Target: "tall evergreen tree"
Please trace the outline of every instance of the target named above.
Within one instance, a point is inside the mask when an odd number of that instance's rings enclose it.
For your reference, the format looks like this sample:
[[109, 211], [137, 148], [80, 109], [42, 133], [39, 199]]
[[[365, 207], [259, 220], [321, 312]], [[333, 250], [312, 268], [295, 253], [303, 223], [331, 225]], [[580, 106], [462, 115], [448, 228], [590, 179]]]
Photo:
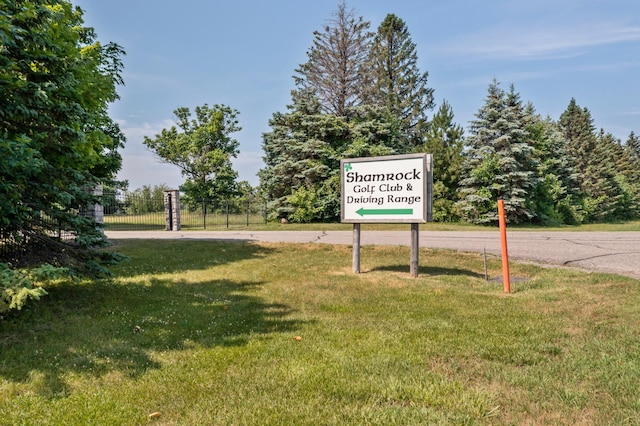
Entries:
[[587, 168], [580, 180], [582, 187], [588, 196], [587, 200], [588, 204], [589, 220], [595, 221], [620, 219], [624, 209], [624, 195], [618, 179], [620, 175], [617, 170], [617, 160], [616, 155], [619, 144], [613, 136], [601, 130], [595, 139], [595, 146], [589, 157]]
[[628, 146], [622, 144], [620, 140], [616, 138], [610, 133], [604, 131], [604, 129], [601, 129], [598, 135], [598, 140], [605, 140], [610, 147], [611, 159], [614, 162], [617, 173], [624, 175], [628, 178], [631, 174], [631, 171], [635, 168], [634, 159], [634, 153], [628, 149]]
[[634, 214], [633, 216], [636, 218], [640, 217], [640, 139], [632, 132], [631, 132], [619, 157], [625, 159], [625, 180], [627, 191], [632, 194], [635, 201]]
[[355, 108], [351, 118], [321, 113], [319, 104], [313, 96], [295, 98], [287, 113], [275, 113], [269, 123], [272, 130], [263, 134], [264, 168], [259, 171], [262, 191], [266, 199], [272, 200], [272, 208], [278, 217], [300, 222], [321, 221], [333, 221], [339, 218], [340, 187], [339, 162], [341, 158], [350, 157], [388, 155], [398, 153], [392, 146], [398, 138], [394, 127], [380, 111], [365, 107]]
[[294, 77], [296, 89], [292, 91], [292, 102], [287, 113], [275, 113], [269, 123], [273, 131], [263, 134], [263, 144], [265, 167], [259, 171], [261, 190], [266, 198], [271, 199], [278, 216], [301, 222], [335, 220], [339, 217], [339, 160], [343, 158], [397, 154], [407, 152], [408, 129], [404, 122], [386, 107], [365, 102], [364, 89], [367, 85], [369, 73], [365, 65], [373, 34], [367, 31], [370, 24], [361, 18], [356, 19], [353, 10], [347, 11], [344, 0], [322, 32], [314, 31], [314, 44], [307, 53], [308, 61], [297, 69]]
[[324, 28], [324, 32], [314, 31], [313, 45], [307, 52], [308, 61], [297, 68], [294, 78], [298, 91], [314, 93], [320, 104], [320, 112], [345, 117], [349, 114], [350, 109], [363, 103], [362, 87], [366, 85], [367, 72], [363, 68], [371, 42], [372, 33], [368, 31], [370, 24], [361, 17], [356, 18], [354, 10], [347, 10], [345, 2], [341, 1], [333, 17]]
[[433, 117], [426, 132], [423, 146], [418, 147], [418, 151], [433, 154], [433, 217], [434, 221], [454, 221], [460, 219], [454, 208], [457, 197], [457, 192], [460, 180], [462, 169], [464, 142], [464, 131], [462, 127], [454, 122], [454, 113], [447, 101], [444, 101]]
[[[337, 154], [347, 139], [348, 129], [344, 118], [333, 115], [320, 113], [320, 106], [314, 96], [306, 98], [297, 98], [287, 113], [274, 113], [269, 123], [272, 130], [263, 134], [263, 145], [265, 167], [258, 172], [261, 184], [261, 189], [266, 199], [271, 200], [271, 207], [279, 218], [291, 218], [297, 209], [289, 201], [289, 197], [298, 192], [300, 199], [303, 191], [309, 191], [307, 195], [307, 204], [312, 204], [303, 209], [315, 211], [314, 217], [322, 212], [316, 211], [318, 201], [315, 196], [321, 186], [329, 184], [333, 173], [340, 168]], [[298, 216], [309, 219], [305, 213]], [[333, 206], [332, 211], [338, 207]]]
[[624, 208], [624, 196], [618, 173], [615, 168], [616, 162], [616, 154], [618, 142], [609, 134], [602, 132], [596, 134], [592, 117], [588, 109], [579, 107], [573, 98], [567, 108], [560, 116], [559, 125], [568, 142], [568, 152], [575, 160], [576, 170], [579, 175], [579, 181], [580, 189], [583, 194], [583, 205], [584, 221], [597, 221], [613, 219], [620, 216]]
[[426, 112], [434, 108], [433, 89], [427, 87], [428, 72], [420, 73], [417, 63], [418, 59], [415, 45], [412, 41], [407, 27], [404, 21], [393, 14], [389, 14], [379, 26], [369, 53], [366, 70], [370, 73], [371, 83], [364, 88], [367, 102], [387, 109], [393, 117], [399, 121], [410, 138], [409, 144], [414, 146], [422, 141], [422, 137], [427, 125]]
[[629, 135], [627, 140], [625, 143], [625, 147], [631, 154], [633, 156], [639, 159], [640, 159], [640, 138], [632, 131]]
[[601, 173], [607, 177], [608, 197], [606, 207], [610, 204], [608, 216], [604, 216], [605, 219], [624, 220], [631, 219], [638, 216], [640, 209], [640, 187], [637, 186], [639, 169], [638, 168], [638, 163], [630, 153], [612, 134], [608, 133], [601, 129], [596, 140], [597, 143], [595, 153], [606, 157], [601, 168], [606, 168], [607, 174]]
[[567, 149], [570, 156], [576, 160], [576, 168], [579, 173], [584, 173], [589, 162], [589, 158], [595, 147], [595, 128], [591, 114], [587, 108], [580, 108], [574, 98], [572, 98], [567, 108], [561, 115], [558, 122], [560, 128], [568, 142]]
[[556, 123], [549, 118], [543, 119], [531, 108], [530, 113], [531, 120], [527, 127], [532, 143], [535, 149], [535, 155], [539, 162], [538, 175], [540, 179], [534, 199], [536, 215], [541, 223], [556, 223], [575, 224], [581, 222], [581, 213], [580, 194], [578, 182], [578, 175], [574, 169], [574, 160], [567, 152], [567, 141]]
[[465, 169], [466, 175], [461, 181], [461, 200], [459, 204], [463, 218], [475, 223], [490, 223], [497, 222], [497, 200], [501, 198], [505, 199], [505, 213], [510, 223], [521, 223], [529, 221], [535, 216], [532, 204], [532, 200], [538, 181], [536, 173], [537, 161], [533, 155], [533, 148], [530, 144], [524, 120], [524, 109], [518, 95], [512, 85], [508, 94], [499, 88], [499, 83], [495, 80], [489, 87], [485, 104], [476, 115], [476, 119], [471, 123], [470, 136], [466, 139], [467, 151]]

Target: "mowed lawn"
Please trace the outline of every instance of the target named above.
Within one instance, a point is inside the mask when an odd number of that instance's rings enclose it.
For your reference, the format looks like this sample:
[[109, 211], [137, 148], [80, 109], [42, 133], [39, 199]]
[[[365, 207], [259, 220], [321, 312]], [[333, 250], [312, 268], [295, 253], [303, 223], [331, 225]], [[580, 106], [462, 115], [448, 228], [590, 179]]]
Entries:
[[[515, 425], [640, 424], [640, 281], [616, 276], [511, 263], [512, 291], [505, 295], [501, 281], [485, 281], [483, 261], [480, 255], [438, 250], [421, 250], [419, 278], [410, 278], [408, 247], [362, 247], [362, 274], [352, 274], [350, 246], [245, 243], [224, 241], [121, 241], [112, 248], [130, 257], [113, 268], [114, 279], [94, 282], [61, 283], [48, 289], [49, 296], [0, 322], [0, 425], [441, 425], [478, 424]], [[489, 276], [501, 274], [499, 258], [489, 258]]]

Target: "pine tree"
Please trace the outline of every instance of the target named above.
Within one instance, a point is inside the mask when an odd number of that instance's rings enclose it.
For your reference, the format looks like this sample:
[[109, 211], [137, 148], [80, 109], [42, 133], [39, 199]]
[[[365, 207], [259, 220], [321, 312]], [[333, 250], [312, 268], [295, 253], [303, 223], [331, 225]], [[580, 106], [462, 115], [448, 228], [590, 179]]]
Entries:
[[574, 98], [572, 98], [567, 108], [561, 115], [558, 122], [560, 128], [568, 142], [567, 151], [570, 156], [575, 159], [576, 168], [578, 173], [584, 173], [589, 162], [589, 158], [595, 147], [595, 129], [591, 115], [587, 108], [580, 108], [577, 104]]
[[433, 202], [433, 221], [455, 221], [459, 218], [454, 209], [454, 205], [457, 200], [457, 194], [462, 168], [464, 141], [464, 131], [462, 127], [454, 122], [454, 113], [448, 102], [444, 101], [432, 119], [425, 135], [425, 141], [418, 151], [433, 154], [433, 181], [434, 185]]
[[632, 131], [625, 142], [624, 151], [629, 161], [630, 165], [627, 176], [628, 183], [639, 205], [637, 206], [635, 214], [636, 218], [640, 217], [640, 139]]
[[361, 18], [356, 19], [353, 10], [347, 12], [345, 3], [341, 2], [336, 13], [322, 32], [315, 31], [314, 44], [307, 53], [308, 62], [299, 66], [294, 77], [296, 89], [292, 91], [292, 103], [286, 113], [275, 113], [269, 123], [273, 131], [263, 134], [263, 144], [265, 167], [258, 172], [261, 182], [261, 190], [266, 198], [273, 200], [272, 205], [278, 216], [300, 222], [336, 220], [339, 216], [340, 187], [339, 160], [343, 158], [397, 154], [405, 152], [408, 138], [403, 123], [386, 108], [365, 102], [363, 87], [367, 86], [368, 71], [364, 67], [373, 34], [367, 31], [369, 24]]
[[627, 140], [625, 144], [625, 148], [630, 151], [631, 155], [639, 159], [640, 159], [640, 138], [632, 131], [629, 135]]
[[410, 138], [409, 146], [418, 144], [421, 140], [427, 124], [426, 112], [434, 108], [433, 95], [433, 89], [427, 87], [428, 72], [420, 73], [417, 63], [416, 45], [412, 41], [405, 21], [390, 13], [379, 26], [370, 50], [366, 69], [370, 73], [371, 83], [365, 87], [365, 95], [367, 102], [387, 109], [393, 117], [399, 121]]
[[521, 223], [529, 221], [536, 215], [532, 207], [532, 200], [538, 181], [536, 174], [537, 161], [533, 155], [533, 148], [529, 142], [529, 135], [525, 127], [525, 112], [518, 95], [512, 85], [508, 94], [499, 88], [499, 83], [495, 80], [489, 87], [485, 105], [478, 111], [470, 129], [471, 134], [466, 140], [468, 146], [465, 168], [465, 176], [461, 182], [460, 194], [462, 199], [459, 203], [463, 217], [469, 221], [476, 223], [488, 223], [497, 222], [497, 200], [502, 197], [505, 201], [505, 213], [510, 223]]
[[596, 134], [591, 115], [587, 108], [580, 108], [572, 98], [567, 108], [560, 116], [559, 125], [568, 142], [568, 153], [575, 158], [576, 171], [579, 175], [579, 184], [583, 200], [584, 221], [598, 221], [615, 219], [626, 215], [625, 211], [632, 202], [626, 196], [623, 187], [627, 184], [620, 178], [624, 177], [616, 169], [620, 144], [613, 136], [602, 131]]
[[640, 139], [632, 132], [631, 132], [625, 144], [619, 157], [623, 159], [626, 167], [618, 166], [624, 169], [625, 184], [624, 187], [626, 193], [630, 193], [633, 200], [633, 205], [631, 208], [631, 214], [634, 219], [640, 217]]
[[269, 123], [272, 131], [263, 134], [264, 168], [259, 171], [262, 192], [267, 199], [272, 200], [271, 207], [278, 217], [300, 222], [321, 221], [333, 221], [339, 219], [340, 187], [339, 162], [341, 158], [386, 155], [398, 153], [392, 146], [398, 138], [394, 127], [380, 111], [366, 107], [355, 108], [350, 119], [320, 112], [320, 105], [309, 92], [307, 97], [296, 97], [286, 113], [275, 113]]
[[347, 11], [345, 2], [342, 1], [333, 17], [325, 27], [323, 32], [315, 31], [313, 45], [307, 53], [308, 61], [295, 70], [297, 74], [294, 78], [298, 91], [313, 93], [317, 97], [321, 108], [320, 112], [345, 117], [349, 114], [350, 109], [363, 103], [362, 87], [366, 86], [366, 73], [363, 68], [371, 42], [372, 33], [368, 31], [370, 24], [361, 17], [356, 19], [354, 10]]
[[619, 218], [623, 204], [623, 192], [619, 184], [616, 167], [616, 148], [617, 142], [613, 136], [602, 131], [596, 136], [594, 150], [590, 153], [586, 171], [581, 177], [580, 181], [583, 189], [588, 196], [587, 203], [590, 221], [597, 221], [610, 220]]
[[574, 170], [574, 160], [567, 152], [567, 141], [556, 123], [549, 118], [543, 119], [531, 108], [530, 113], [531, 120], [527, 128], [539, 162], [538, 175], [540, 179], [534, 199], [536, 215], [541, 223], [556, 223], [575, 224], [581, 222], [581, 210], [578, 177]]
[[259, 171], [262, 191], [267, 199], [271, 201], [273, 210], [279, 218], [288, 218], [295, 210], [286, 199], [301, 188], [316, 188], [331, 177], [332, 168], [338, 169], [339, 159], [336, 159], [336, 152], [344, 141], [347, 133], [346, 124], [342, 118], [332, 115], [320, 113], [320, 106], [313, 94], [307, 91], [307, 97], [299, 96], [294, 99], [294, 104], [288, 107], [289, 113], [274, 113], [269, 123], [272, 131], [263, 134], [264, 168]]
[[610, 216], [611, 219], [620, 220], [626, 220], [636, 218], [640, 213], [640, 163], [628, 149], [616, 138], [611, 133], [606, 133], [601, 129], [597, 139], [598, 145], [602, 145], [606, 150], [608, 157], [608, 167], [613, 177], [611, 186], [617, 197], [612, 199], [613, 205], [613, 212]]

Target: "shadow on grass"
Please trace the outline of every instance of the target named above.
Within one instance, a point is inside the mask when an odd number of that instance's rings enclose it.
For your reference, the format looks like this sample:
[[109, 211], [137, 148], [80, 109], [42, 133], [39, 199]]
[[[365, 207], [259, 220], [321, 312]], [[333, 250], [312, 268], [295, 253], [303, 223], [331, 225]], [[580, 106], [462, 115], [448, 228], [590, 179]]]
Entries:
[[[0, 378], [18, 383], [30, 382], [41, 395], [52, 398], [63, 397], [71, 393], [65, 378], [70, 374], [79, 375], [91, 380], [115, 373], [134, 378], [148, 370], [161, 368], [162, 352], [185, 351], [195, 348], [215, 350], [245, 345], [253, 336], [294, 331], [302, 325], [300, 321], [292, 319], [293, 309], [283, 304], [266, 302], [255, 295], [255, 290], [266, 283], [260, 281], [225, 279], [216, 279], [213, 271], [211, 279], [195, 282], [174, 277], [125, 275], [132, 277], [125, 282], [107, 281], [61, 285], [51, 289], [45, 298], [0, 322]], [[185, 271], [203, 264], [197, 261], [182, 261], [182, 270], [175, 265], [170, 269], [174, 272]], [[248, 247], [236, 246], [228, 260], [243, 258], [237, 251], [244, 251], [245, 256], [253, 256]]]
[[[418, 271], [418, 275], [431, 276], [466, 276], [476, 278], [484, 278], [484, 275], [473, 271], [459, 268], [451, 268], [432, 266], [419, 266]], [[384, 271], [402, 273], [410, 273], [410, 265], [386, 265], [372, 268], [372, 271]]]
[[156, 240], [152, 239], [112, 240], [110, 249], [125, 255], [129, 258], [111, 268], [118, 277], [130, 277], [144, 274], [177, 273], [189, 270], [199, 270], [248, 259], [263, 258], [273, 251], [266, 247], [244, 240], [196, 240], [187, 238], [177, 240]]

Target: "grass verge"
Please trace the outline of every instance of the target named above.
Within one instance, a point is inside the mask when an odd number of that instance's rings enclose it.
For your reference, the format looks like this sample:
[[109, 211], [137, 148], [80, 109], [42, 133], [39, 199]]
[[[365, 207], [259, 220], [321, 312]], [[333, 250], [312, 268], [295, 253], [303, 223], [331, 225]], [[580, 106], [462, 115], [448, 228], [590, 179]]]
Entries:
[[[512, 264], [511, 273], [526, 280], [512, 285], [513, 294], [504, 295], [501, 283], [484, 281], [483, 262], [479, 255], [440, 250], [421, 250], [420, 278], [408, 277], [409, 249], [405, 247], [362, 247], [362, 275], [351, 274], [351, 248], [342, 246], [200, 241], [120, 241], [115, 248], [131, 259], [113, 268], [114, 280], [68, 284], [48, 289], [49, 297], [0, 323], [0, 425], [143, 425], [197, 425], [492, 424], [640, 424], [640, 398], [636, 390], [640, 379], [640, 293], [638, 281], [617, 276]], [[492, 259], [488, 269], [492, 276], [500, 274], [500, 262]]]
[[[218, 216], [207, 220], [206, 229], [202, 223], [202, 219], [197, 217], [182, 221], [182, 231], [200, 231], [204, 230], [221, 231], [229, 229], [236, 230], [241, 229], [277, 231], [287, 230], [289, 231], [308, 230], [334, 231], [339, 230], [347, 231], [352, 230], [353, 225], [348, 223], [308, 223], [302, 224], [292, 223], [284, 224], [272, 221], [265, 224], [261, 216], [251, 216], [248, 227], [246, 217], [242, 215], [234, 215], [227, 226], [225, 219]], [[640, 220], [616, 223], [606, 223], [575, 225], [551, 226], [527, 225], [509, 225], [509, 229], [521, 231], [571, 231], [590, 232], [594, 231], [613, 232], [640, 232]], [[114, 231], [164, 230], [166, 225], [164, 214], [160, 213], [145, 215], [105, 216], [105, 230]], [[475, 225], [464, 222], [447, 223], [441, 222], [430, 222], [419, 225], [421, 230], [432, 231], [496, 231], [497, 226]], [[408, 229], [409, 224], [369, 224], [362, 224], [363, 229], [372, 230], [404, 230]]]

